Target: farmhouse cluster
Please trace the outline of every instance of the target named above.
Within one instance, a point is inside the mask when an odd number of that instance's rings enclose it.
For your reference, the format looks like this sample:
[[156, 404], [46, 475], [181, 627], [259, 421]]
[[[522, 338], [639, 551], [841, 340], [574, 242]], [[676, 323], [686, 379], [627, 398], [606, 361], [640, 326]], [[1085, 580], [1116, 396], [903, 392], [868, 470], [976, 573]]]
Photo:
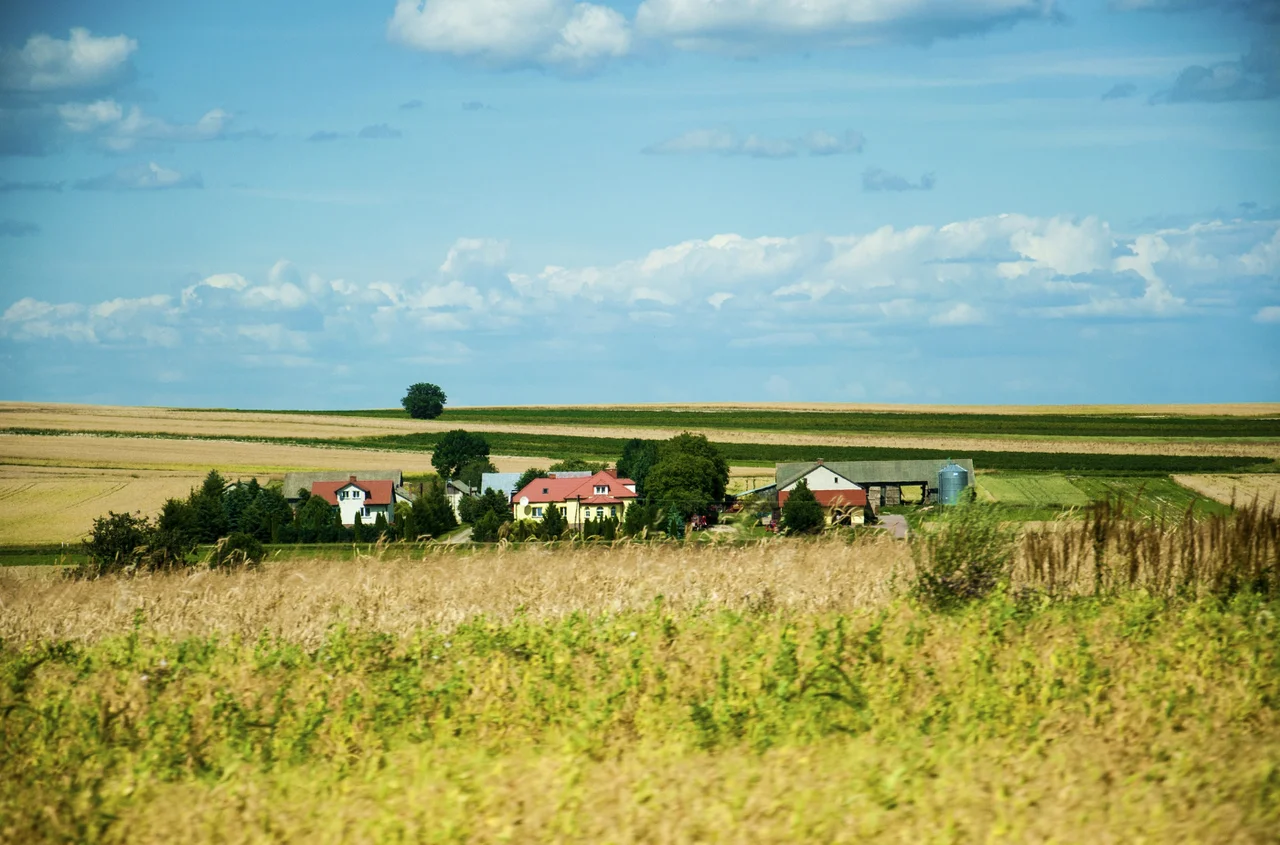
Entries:
[[[748, 505], [767, 523], [775, 524], [788, 500], [802, 484], [812, 493], [828, 524], [861, 525], [887, 506], [939, 503], [955, 505], [973, 484], [974, 470], [972, 459], [925, 460], [853, 462], [819, 461], [777, 464], [773, 483], [727, 497], [717, 508], [735, 510]], [[551, 472], [520, 485], [520, 473], [484, 473], [476, 488], [458, 479], [445, 482], [445, 496], [459, 521], [463, 519], [463, 500], [488, 490], [501, 495], [509, 506], [511, 519], [542, 522], [553, 507], [569, 525], [582, 525], [591, 521], [622, 520], [640, 498], [636, 482], [612, 470]], [[297, 505], [306, 497], [319, 497], [333, 507], [342, 525], [371, 524], [381, 516], [389, 525], [396, 522], [396, 504], [411, 505], [423, 492], [404, 485], [401, 471], [360, 471], [333, 473], [289, 473], [284, 482], [290, 504]]]

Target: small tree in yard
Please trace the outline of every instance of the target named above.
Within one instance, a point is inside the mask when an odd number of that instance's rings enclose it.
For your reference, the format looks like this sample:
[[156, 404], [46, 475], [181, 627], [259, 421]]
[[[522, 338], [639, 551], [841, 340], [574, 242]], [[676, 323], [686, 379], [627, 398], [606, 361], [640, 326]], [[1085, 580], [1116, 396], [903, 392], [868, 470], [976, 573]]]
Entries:
[[497, 467], [487, 458], [476, 458], [463, 465], [458, 473], [458, 479], [467, 485], [473, 490], [478, 490], [482, 483], [482, 478], [485, 473], [497, 473]]
[[825, 521], [824, 511], [805, 481], [801, 480], [791, 492], [782, 509], [781, 527], [789, 533], [809, 533], [821, 528]]
[[413, 419], [435, 419], [442, 414], [447, 398], [444, 392], [439, 386], [429, 383], [418, 383], [409, 387], [406, 395], [402, 400], [402, 405]]
[[552, 502], [546, 508], [539, 532], [540, 538], [548, 540], [555, 540], [560, 538], [567, 525], [566, 521], [560, 509]]

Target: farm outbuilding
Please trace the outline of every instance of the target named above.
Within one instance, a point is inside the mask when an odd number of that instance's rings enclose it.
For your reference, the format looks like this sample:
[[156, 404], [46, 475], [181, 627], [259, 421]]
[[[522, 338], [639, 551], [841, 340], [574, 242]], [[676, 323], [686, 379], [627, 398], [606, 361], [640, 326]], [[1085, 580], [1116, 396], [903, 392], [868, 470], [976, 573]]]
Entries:
[[941, 458], [892, 461], [835, 462], [815, 461], [778, 464], [776, 470], [776, 490], [784, 491], [794, 486], [800, 479], [808, 477], [821, 470], [865, 491], [867, 502], [875, 511], [884, 506], [892, 506], [908, 503], [925, 503], [935, 501], [938, 493], [939, 472], [953, 463], [967, 471], [966, 487], [972, 486], [974, 475], [972, 459], [953, 459]]

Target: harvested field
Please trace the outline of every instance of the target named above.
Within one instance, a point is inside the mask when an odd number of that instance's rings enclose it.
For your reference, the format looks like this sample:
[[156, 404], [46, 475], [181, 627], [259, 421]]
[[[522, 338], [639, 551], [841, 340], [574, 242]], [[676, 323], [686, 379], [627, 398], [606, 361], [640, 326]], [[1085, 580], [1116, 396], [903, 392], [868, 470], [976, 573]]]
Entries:
[[[574, 408], [612, 410], [675, 410], [686, 411], [747, 410], [801, 412], [895, 413], [914, 413], [1040, 415], [1111, 415], [1280, 417], [1280, 403], [1167, 404], [1153, 405], [927, 405], [860, 403], [648, 403], [619, 405], [529, 406], [523, 407], [553, 409], [570, 407]], [[488, 410], [496, 406], [456, 406], [456, 410]]]
[[[0, 434], [0, 464], [108, 469], [138, 469], [203, 472], [215, 467], [225, 475], [280, 475], [291, 470], [339, 470], [354, 466], [370, 469], [402, 469], [406, 474], [433, 473], [429, 452], [387, 451], [229, 441], [147, 438]], [[491, 459], [503, 471], [521, 471], [546, 459], [495, 456]]]
[[9, 545], [74, 542], [86, 535], [92, 526], [93, 520], [109, 511], [155, 513], [167, 498], [183, 496], [200, 483], [202, 476], [196, 473], [116, 469], [90, 470], [54, 467], [0, 465], [0, 542]]
[[[332, 415], [282, 414], [229, 411], [193, 411], [168, 409], [0, 403], [0, 428], [94, 432], [157, 433], [191, 436], [240, 436], [244, 437], [340, 439], [446, 431], [461, 426], [477, 432], [619, 438], [636, 437], [636, 429], [621, 426], [514, 424], [479, 422], [421, 421]], [[691, 419], [687, 430], [703, 433], [716, 442], [798, 445], [866, 446], [891, 448], [938, 449], [959, 453], [977, 451], [1215, 456], [1261, 456], [1280, 461], [1280, 441], [1182, 440], [1145, 441], [1133, 439], [875, 434], [858, 435], [803, 432], [739, 431], [697, 427]], [[645, 428], [642, 435], [652, 439], [667, 439], [685, 429]]]
[[1258, 474], [1256, 475], [1175, 475], [1172, 479], [1179, 484], [1203, 496], [1225, 504], [1250, 502], [1256, 498], [1265, 503], [1272, 501], [1280, 502], [1280, 474]]
[[[18, 544], [76, 542], [88, 532], [94, 519], [110, 511], [156, 513], [167, 498], [185, 495], [214, 467], [230, 478], [256, 477], [264, 483], [292, 470], [400, 469], [407, 473], [431, 473], [430, 453], [391, 452], [221, 441], [179, 440], [115, 437], [0, 435], [0, 544]], [[541, 459], [493, 457], [495, 463], [502, 471], [522, 471], [533, 464], [548, 463]]]

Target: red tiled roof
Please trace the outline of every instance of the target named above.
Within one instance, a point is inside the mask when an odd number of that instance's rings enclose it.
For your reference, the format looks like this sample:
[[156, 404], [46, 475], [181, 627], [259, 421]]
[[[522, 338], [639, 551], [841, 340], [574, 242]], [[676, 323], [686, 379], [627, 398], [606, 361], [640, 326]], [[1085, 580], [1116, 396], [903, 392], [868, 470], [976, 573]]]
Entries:
[[349, 481], [336, 482], [316, 482], [312, 484], [311, 492], [313, 496], [321, 496], [331, 505], [338, 505], [337, 492], [346, 487], [353, 485], [364, 491], [366, 495], [363, 503], [367, 505], [392, 505], [393, 489], [393, 482], [389, 480], [383, 481]]
[[[846, 507], [853, 506], [865, 506], [867, 502], [866, 490], [858, 489], [856, 490], [845, 490], [813, 491], [816, 501], [825, 508], [840, 506]], [[784, 491], [778, 495], [779, 507], [785, 503], [793, 491]]]
[[[627, 485], [635, 486], [633, 480], [617, 477], [614, 472], [605, 470], [597, 473], [589, 478], [537, 478], [512, 495], [512, 502], [518, 502], [526, 496], [531, 504], [568, 501], [581, 499], [583, 504], [618, 504], [637, 497], [636, 493], [628, 489]], [[594, 490], [597, 485], [609, 487], [608, 495], [597, 495]]]

